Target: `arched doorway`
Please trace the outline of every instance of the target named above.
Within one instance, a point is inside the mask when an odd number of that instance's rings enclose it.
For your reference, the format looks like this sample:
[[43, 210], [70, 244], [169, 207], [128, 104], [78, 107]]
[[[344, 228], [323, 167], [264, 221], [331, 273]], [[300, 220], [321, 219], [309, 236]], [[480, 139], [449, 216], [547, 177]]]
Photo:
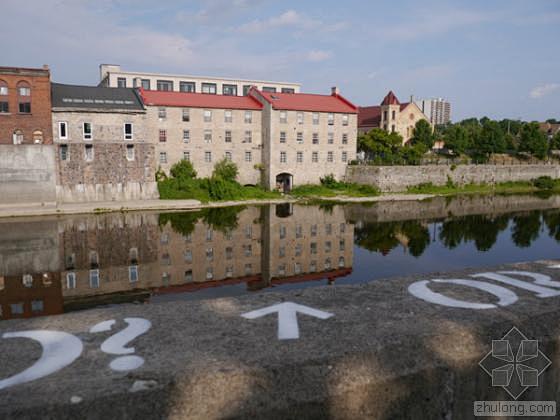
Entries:
[[277, 189], [285, 193], [289, 193], [291, 191], [293, 183], [293, 175], [292, 175], [288, 173], [281, 173], [276, 176], [276, 181]]

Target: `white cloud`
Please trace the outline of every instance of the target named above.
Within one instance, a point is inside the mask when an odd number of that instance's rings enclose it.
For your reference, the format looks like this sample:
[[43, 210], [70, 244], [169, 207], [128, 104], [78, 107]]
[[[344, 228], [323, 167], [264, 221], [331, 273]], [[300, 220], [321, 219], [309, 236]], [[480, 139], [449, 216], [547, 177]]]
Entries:
[[530, 97], [534, 99], [538, 99], [542, 97], [546, 96], [558, 90], [560, 90], [560, 83], [549, 83], [533, 88], [530, 92]]
[[333, 53], [329, 51], [317, 50], [313, 50], [309, 52], [308, 51], [306, 59], [311, 62], [319, 62], [327, 60], [331, 58], [332, 58]]
[[271, 17], [263, 20], [259, 19], [243, 24], [237, 28], [238, 32], [249, 34], [259, 33], [280, 28], [292, 28], [301, 31], [307, 31], [320, 29], [323, 32], [335, 32], [344, 29], [348, 26], [347, 22], [342, 21], [331, 23], [326, 23], [322, 21], [308, 17], [292, 9], [286, 11], [280, 15]]

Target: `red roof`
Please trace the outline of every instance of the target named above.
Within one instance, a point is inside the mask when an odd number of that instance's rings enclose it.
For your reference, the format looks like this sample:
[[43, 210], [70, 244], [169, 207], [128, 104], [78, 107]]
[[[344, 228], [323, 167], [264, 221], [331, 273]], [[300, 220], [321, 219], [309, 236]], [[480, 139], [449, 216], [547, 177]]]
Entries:
[[381, 106], [370, 106], [368, 107], [358, 107], [358, 127], [366, 126], [379, 127], [381, 118]]
[[358, 111], [357, 107], [340, 95], [325, 95], [298, 93], [276, 93], [257, 91], [263, 96], [265, 100], [271, 104], [273, 109], [280, 110], [312, 111], [317, 112], [343, 113], [356, 114]]
[[400, 105], [400, 103], [398, 99], [395, 94], [391, 91], [385, 96], [385, 97], [382, 102], [381, 105]]
[[145, 106], [159, 106], [182, 107], [205, 108], [237, 109], [246, 110], [262, 110], [262, 104], [257, 100], [249, 96], [235, 96], [219, 95], [196, 93], [192, 93], [169, 91], [157, 91], [140, 89], [139, 91]]

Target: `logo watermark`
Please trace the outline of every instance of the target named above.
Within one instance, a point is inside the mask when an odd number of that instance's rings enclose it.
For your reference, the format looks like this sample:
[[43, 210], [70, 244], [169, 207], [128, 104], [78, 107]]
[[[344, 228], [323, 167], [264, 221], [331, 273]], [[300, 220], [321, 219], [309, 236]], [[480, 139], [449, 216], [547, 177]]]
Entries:
[[516, 401], [529, 388], [539, 386], [539, 379], [544, 371], [551, 365], [551, 361], [539, 348], [538, 340], [528, 339], [518, 328], [514, 327], [500, 339], [492, 341], [492, 350], [479, 362], [479, 366], [492, 378], [492, 387], [501, 387], [509, 394], [514, 401], [475, 401], [474, 406], [474, 416], [556, 416], [556, 401]]

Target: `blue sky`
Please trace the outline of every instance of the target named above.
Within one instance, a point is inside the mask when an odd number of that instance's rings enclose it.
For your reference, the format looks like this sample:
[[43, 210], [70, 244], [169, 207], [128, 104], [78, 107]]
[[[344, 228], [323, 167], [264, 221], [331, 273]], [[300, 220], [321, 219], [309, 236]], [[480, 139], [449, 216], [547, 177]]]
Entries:
[[378, 104], [390, 88], [404, 101], [411, 97], [446, 97], [452, 102], [454, 120], [472, 116], [480, 117], [537, 119], [560, 118], [560, 0], [430, 1], [361, 1], [183, 0], [25, 0], [2, 0], [0, 8], [3, 23], [0, 27], [1, 65], [30, 66], [51, 65], [54, 82], [97, 84], [99, 63], [116, 63], [129, 70], [238, 77], [301, 82], [305, 92], [328, 93], [331, 86], [337, 85], [345, 96], [358, 105]]

